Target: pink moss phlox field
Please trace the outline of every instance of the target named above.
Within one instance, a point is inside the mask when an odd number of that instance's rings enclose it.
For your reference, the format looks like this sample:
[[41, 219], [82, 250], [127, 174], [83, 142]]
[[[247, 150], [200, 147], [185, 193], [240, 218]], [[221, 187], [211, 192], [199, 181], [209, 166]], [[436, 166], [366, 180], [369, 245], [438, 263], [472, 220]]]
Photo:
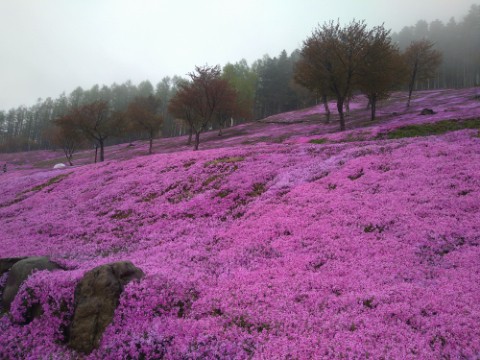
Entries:
[[[462, 130], [438, 136], [343, 143], [310, 144], [305, 141], [229, 145], [196, 152], [185, 150], [72, 168], [65, 171], [19, 170], [0, 177], [1, 257], [47, 255], [67, 270], [34, 273], [24, 284], [12, 306], [12, 315], [0, 317], [0, 358], [81, 358], [62, 343], [66, 324], [72, 315], [74, 287], [84, 273], [97, 265], [128, 259], [145, 272], [145, 279], [127, 284], [111, 325], [106, 329], [100, 345], [87, 359], [129, 359], [152, 358], [179, 359], [308, 359], [313, 358], [476, 359], [480, 357], [480, 167], [480, 139], [476, 130]], [[306, 124], [276, 125], [282, 135], [287, 125], [293, 133], [305, 129]], [[28, 311], [38, 303], [43, 314], [28, 321]]]
[[69, 324], [73, 310], [73, 293], [75, 285], [82, 273], [76, 271], [65, 272], [61, 271], [50, 272], [46, 271], [38, 271], [31, 275], [21, 287], [15, 299], [11, 305], [10, 316], [5, 316], [0, 319], [0, 329], [2, 329], [2, 336], [0, 340], [0, 358], [9, 359], [26, 358], [30, 359], [47, 358], [51, 356], [55, 358], [72, 357], [72, 353], [63, 346], [59, 346], [65, 339], [65, 331]]

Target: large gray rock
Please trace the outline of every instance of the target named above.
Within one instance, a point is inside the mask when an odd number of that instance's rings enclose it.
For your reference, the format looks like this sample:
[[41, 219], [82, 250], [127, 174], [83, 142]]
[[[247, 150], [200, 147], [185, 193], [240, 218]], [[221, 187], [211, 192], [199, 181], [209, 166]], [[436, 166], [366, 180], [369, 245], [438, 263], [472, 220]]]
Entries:
[[15, 262], [11, 267], [3, 293], [2, 299], [3, 311], [9, 311], [11, 304], [18, 292], [21, 285], [31, 274], [34, 270], [50, 270], [48, 271], [62, 269], [59, 265], [51, 261], [46, 257], [28, 257]]
[[128, 261], [103, 265], [95, 268], [87, 272], [77, 285], [75, 290], [74, 313], [71, 325], [69, 329], [69, 339], [68, 343], [70, 347], [80, 352], [88, 354], [99, 345], [103, 332], [113, 319], [115, 309], [117, 308], [120, 296], [126, 284], [133, 280], [140, 280], [144, 275], [143, 271]]
[[21, 260], [25, 259], [27, 257], [18, 257], [16, 258], [4, 258], [0, 259], [0, 276], [9, 271], [14, 264]]

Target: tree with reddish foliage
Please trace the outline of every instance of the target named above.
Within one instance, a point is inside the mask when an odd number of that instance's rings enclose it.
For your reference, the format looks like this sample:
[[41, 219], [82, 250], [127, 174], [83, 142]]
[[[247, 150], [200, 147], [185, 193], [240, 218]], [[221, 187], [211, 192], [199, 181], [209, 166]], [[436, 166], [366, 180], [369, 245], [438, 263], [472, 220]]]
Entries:
[[[354, 21], [342, 28], [340, 24], [332, 21], [317, 28], [308, 39], [304, 41], [304, 45], [301, 51], [302, 60], [305, 64], [307, 74], [298, 73], [297, 78], [311, 89], [319, 91], [323, 95], [328, 91], [337, 101], [337, 108], [340, 119], [340, 130], [345, 131], [344, 106], [351, 96], [360, 76], [360, 69], [371, 32], [367, 30], [364, 20], [359, 22]], [[306, 81], [309, 76], [310, 80]]]
[[226, 87], [225, 91], [223, 95], [223, 99], [216, 112], [215, 120], [219, 128], [218, 136], [222, 136], [226, 123], [230, 120], [237, 116], [244, 118], [248, 118], [251, 109], [245, 107], [245, 104], [239, 101], [238, 92], [231, 87]]
[[377, 101], [387, 99], [395, 88], [400, 87], [405, 77], [405, 67], [398, 49], [392, 42], [390, 35], [390, 31], [385, 29], [383, 25], [374, 28], [369, 35], [368, 42], [360, 68], [360, 74], [358, 82], [358, 88], [368, 97], [371, 114], [371, 121], [375, 120], [376, 115]]
[[163, 123], [163, 118], [160, 114], [161, 110], [161, 103], [159, 99], [151, 95], [146, 97], [136, 97], [129, 105], [127, 111], [127, 115], [129, 122], [131, 128], [147, 132], [149, 139], [149, 154], [152, 154], [153, 141], [154, 137], [159, 133]]
[[309, 90], [321, 99], [324, 106], [326, 119], [326, 123], [330, 122], [331, 113], [328, 102], [328, 96], [330, 92], [327, 85], [328, 84], [326, 74], [318, 70], [316, 65], [320, 60], [321, 53], [319, 52], [317, 47], [313, 45], [314, 40], [311, 38], [306, 40], [306, 41], [299, 60], [295, 65], [294, 81]]
[[200, 134], [204, 131], [216, 120], [221, 117], [232, 116], [239, 110], [236, 107], [236, 93], [227, 80], [221, 78], [220, 66], [209, 67], [211, 66], [196, 67], [194, 72], [189, 73], [190, 81], [180, 84], [178, 92], [171, 101], [170, 109], [174, 115], [178, 116], [187, 117], [191, 130], [195, 135], [195, 139], [194, 150], [198, 150], [200, 141]]
[[191, 145], [195, 120], [195, 114], [193, 108], [193, 101], [192, 103], [193, 95], [191, 89], [187, 84], [181, 84], [178, 90], [169, 102], [168, 109], [169, 113], [175, 117], [182, 120], [188, 127], [189, 131], [189, 136], [187, 141], [187, 145]]
[[65, 121], [71, 122], [74, 127], [83, 133], [86, 138], [94, 141], [96, 147], [100, 147], [100, 161], [104, 161], [104, 148], [106, 139], [120, 132], [123, 127], [124, 121], [124, 115], [118, 112], [110, 112], [108, 101], [96, 101], [91, 103], [74, 108], [65, 116]]
[[427, 40], [421, 40], [419, 41], [413, 41], [406, 49], [403, 55], [406, 66], [407, 66], [409, 76], [408, 85], [408, 96], [407, 107], [410, 107], [411, 98], [416, 82], [427, 80], [433, 78], [442, 61], [442, 54], [433, 48], [435, 43]]
[[76, 126], [72, 119], [68, 114], [64, 116], [59, 118], [54, 121], [55, 127], [50, 130], [48, 135], [53, 144], [60, 147], [63, 151], [68, 162], [70, 166], [73, 166], [73, 155], [85, 142], [85, 138]]

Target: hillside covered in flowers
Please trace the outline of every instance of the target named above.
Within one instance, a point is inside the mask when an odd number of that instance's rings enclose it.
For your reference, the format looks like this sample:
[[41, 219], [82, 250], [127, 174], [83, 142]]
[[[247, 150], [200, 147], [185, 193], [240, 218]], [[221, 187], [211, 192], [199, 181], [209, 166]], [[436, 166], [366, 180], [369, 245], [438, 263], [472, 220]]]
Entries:
[[[320, 106], [228, 129], [223, 137], [206, 133], [198, 152], [184, 146], [184, 138], [156, 140], [154, 155], [145, 156], [146, 144], [120, 145], [107, 150], [105, 163], [89, 164], [91, 153], [78, 154], [76, 166], [60, 170], [51, 170], [59, 154], [0, 154], [0, 163], [7, 160], [9, 171], [0, 175], [0, 258], [46, 255], [66, 270], [36, 272], [23, 284], [7, 315], [0, 317], [0, 358], [52, 359], [331, 359], [480, 359], [480, 352], [480, 103], [473, 90], [420, 92], [407, 113], [401, 95], [379, 107], [379, 120], [371, 124], [363, 99], [357, 99], [347, 120], [347, 132], [337, 133], [338, 123], [324, 124]], [[72, 314], [75, 285], [85, 272], [95, 266], [128, 259], [145, 272], [143, 280], [126, 285], [111, 325], [105, 331], [99, 348], [85, 358], [64, 345], [65, 327]], [[25, 310], [31, 303], [41, 304], [43, 315], [24, 325]], [[431, 107], [437, 114], [421, 116], [420, 109]], [[6, 274], [0, 278], [0, 288], [6, 282]]]

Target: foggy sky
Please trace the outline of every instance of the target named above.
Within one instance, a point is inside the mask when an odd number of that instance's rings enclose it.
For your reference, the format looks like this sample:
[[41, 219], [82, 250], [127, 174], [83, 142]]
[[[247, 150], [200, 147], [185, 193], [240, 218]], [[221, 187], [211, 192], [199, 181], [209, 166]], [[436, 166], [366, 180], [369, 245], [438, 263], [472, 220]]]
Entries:
[[284, 48], [289, 53], [299, 47], [317, 25], [329, 20], [339, 19], [344, 24], [354, 19], [366, 19], [370, 27], [384, 23], [386, 27], [398, 32], [404, 26], [414, 25], [420, 18], [430, 22], [436, 19], [446, 22], [453, 16], [459, 22], [476, 0], [402, 0], [396, 5], [390, 0], [202, 0], [0, 0], [0, 111], [21, 105], [33, 105], [38, 98], [57, 97], [64, 91], [68, 94], [78, 85], [87, 90], [94, 85], [121, 83], [129, 79], [136, 84], [143, 80], [150, 80], [154, 86], [163, 76], [184, 75], [198, 65], [223, 65], [246, 58], [249, 64], [266, 54], [276, 57]]

